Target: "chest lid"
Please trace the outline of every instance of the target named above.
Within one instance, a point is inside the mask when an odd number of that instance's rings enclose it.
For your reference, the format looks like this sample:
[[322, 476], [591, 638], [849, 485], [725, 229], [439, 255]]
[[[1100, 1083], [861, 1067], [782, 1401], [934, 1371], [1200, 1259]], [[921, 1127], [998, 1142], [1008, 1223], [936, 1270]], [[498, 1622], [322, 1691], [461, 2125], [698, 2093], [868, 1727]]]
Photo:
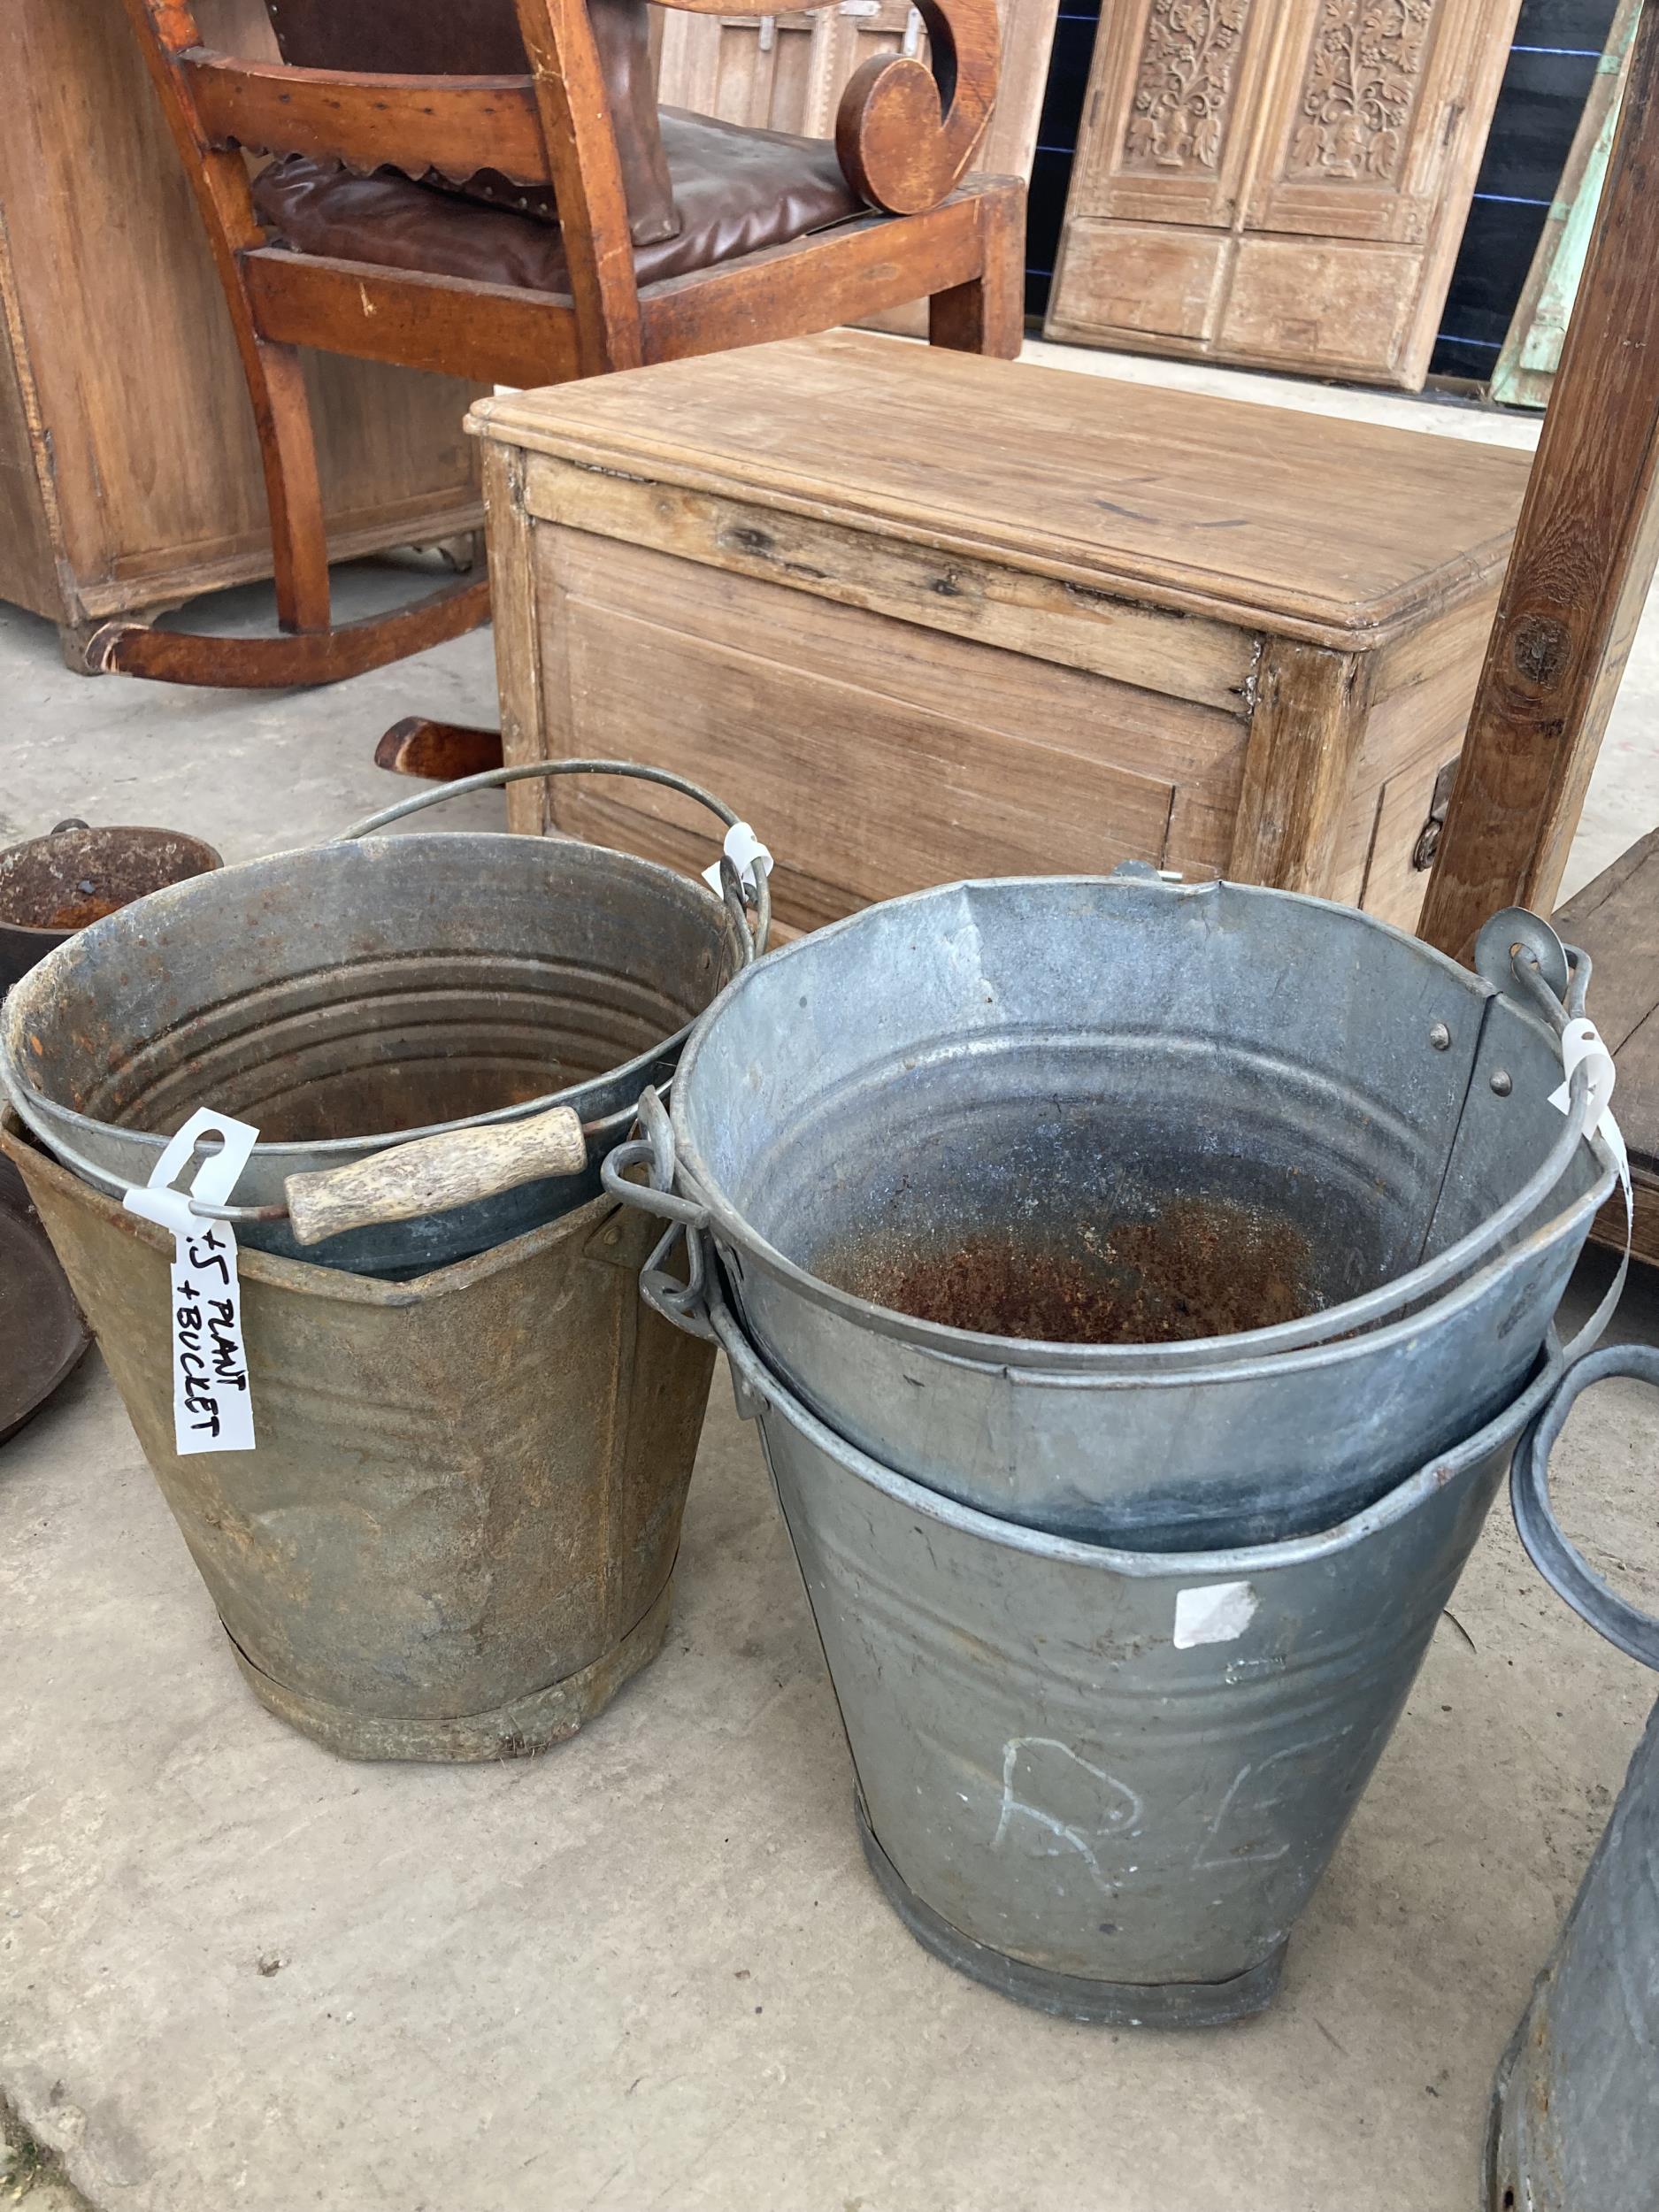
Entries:
[[1372, 646], [1488, 585], [1504, 564], [1529, 467], [1525, 454], [1453, 438], [947, 351], [868, 334], [840, 331], [481, 402], [472, 426], [487, 438], [583, 464], [1051, 576], [1089, 589], [1354, 649]]

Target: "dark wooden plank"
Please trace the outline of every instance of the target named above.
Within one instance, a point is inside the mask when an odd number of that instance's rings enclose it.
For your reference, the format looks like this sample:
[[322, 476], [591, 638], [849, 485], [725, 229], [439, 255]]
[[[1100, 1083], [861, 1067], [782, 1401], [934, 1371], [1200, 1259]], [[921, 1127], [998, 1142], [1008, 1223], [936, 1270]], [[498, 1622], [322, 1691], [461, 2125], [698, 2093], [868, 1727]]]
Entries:
[[1420, 934], [1443, 949], [1466, 958], [1481, 924], [1494, 910], [1513, 903], [1549, 910], [1637, 622], [1659, 560], [1659, 286], [1654, 282], [1652, 210], [1659, 186], [1659, 8], [1648, 6], [1638, 28], [1624, 102], [1597, 221], [1536, 457], [1471, 718], [1448, 823], [1422, 917]]
[[517, 288], [494, 286], [265, 248], [242, 256], [249, 296], [260, 334], [280, 342], [528, 388], [563, 382], [578, 374], [575, 319], [571, 303]]
[[237, 145], [251, 150], [340, 157], [355, 165], [393, 165], [418, 176], [429, 167], [460, 179], [480, 166], [480, 150], [488, 150], [489, 166], [526, 185], [547, 185], [550, 173], [529, 79], [435, 79], [378, 75], [347, 81], [339, 74], [204, 54], [182, 57], [179, 66], [205, 136], [216, 146]]

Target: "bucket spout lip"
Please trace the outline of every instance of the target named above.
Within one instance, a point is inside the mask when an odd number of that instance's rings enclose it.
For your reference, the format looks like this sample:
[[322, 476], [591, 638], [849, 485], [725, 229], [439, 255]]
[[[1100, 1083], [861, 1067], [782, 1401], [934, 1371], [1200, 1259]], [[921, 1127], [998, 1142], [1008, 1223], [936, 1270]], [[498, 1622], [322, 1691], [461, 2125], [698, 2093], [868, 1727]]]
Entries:
[[970, 1507], [888, 1468], [843, 1439], [811, 1412], [764, 1360], [716, 1286], [709, 1297], [709, 1318], [732, 1367], [741, 1409], [772, 1408], [817, 1449], [906, 1509], [980, 1539], [1056, 1561], [1140, 1579], [1222, 1580], [1330, 1558], [1401, 1520], [1431, 1496], [1509, 1447], [1550, 1400], [1571, 1371], [1553, 1325], [1531, 1380], [1503, 1410], [1461, 1444], [1437, 1455], [1361, 1512], [1324, 1532], [1267, 1543], [1208, 1551], [1141, 1551], [1064, 1537]]

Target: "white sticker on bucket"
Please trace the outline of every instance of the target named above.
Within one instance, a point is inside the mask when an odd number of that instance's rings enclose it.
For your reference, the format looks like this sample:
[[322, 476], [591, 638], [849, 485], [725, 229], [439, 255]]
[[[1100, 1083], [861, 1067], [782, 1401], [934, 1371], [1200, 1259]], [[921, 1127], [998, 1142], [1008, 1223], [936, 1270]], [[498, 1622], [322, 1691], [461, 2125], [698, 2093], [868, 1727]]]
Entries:
[[[258, 1137], [255, 1127], [204, 1108], [193, 1115], [164, 1149], [148, 1187], [129, 1188], [123, 1196], [127, 1209], [173, 1232], [171, 1338], [176, 1451], [181, 1455], [255, 1449], [251, 1395], [242, 1331], [236, 1242], [232, 1225], [193, 1213], [190, 1198], [212, 1205], [226, 1204]], [[188, 1194], [171, 1187], [205, 1134], [218, 1134], [222, 1148], [199, 1167]]]
[[1177, 1593], [1172, 1643], [1179, 1649], [1235, 1640], [1243, 1634], [1257, 1609], [1258, 1601], [1251, 1585], [1245, 1580], [1187, 1588]]

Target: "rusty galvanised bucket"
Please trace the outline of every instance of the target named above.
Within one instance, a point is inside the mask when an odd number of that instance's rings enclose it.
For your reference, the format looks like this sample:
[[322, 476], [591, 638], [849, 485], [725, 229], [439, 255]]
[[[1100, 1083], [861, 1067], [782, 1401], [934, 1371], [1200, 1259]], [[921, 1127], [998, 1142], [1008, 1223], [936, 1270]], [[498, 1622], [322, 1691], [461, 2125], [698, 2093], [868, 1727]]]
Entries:
[[603, 1198], [485, 1253], [407, 1282], [390, 1283], [244, 1249], [239, 1257], [257, 1448], [181, 1458], [174, 1452], [169, 1333], [169, 1236], [67, 1172], [27, 1141], [9, 1114], [3, 1133], [113, 1373], [150, 1463], [213, 1599], [243, 1675], [269, 1710], [334, 1750], [356, 1758], [467, 1761], [533, 1753], [569, 1736], [599, 1712], [664, 1644], [680, 1520], [708, 1390], [713, 1348], [680, 1334], [641, 1303], [636, 1279], [656, 1233], [649, 1222]]

